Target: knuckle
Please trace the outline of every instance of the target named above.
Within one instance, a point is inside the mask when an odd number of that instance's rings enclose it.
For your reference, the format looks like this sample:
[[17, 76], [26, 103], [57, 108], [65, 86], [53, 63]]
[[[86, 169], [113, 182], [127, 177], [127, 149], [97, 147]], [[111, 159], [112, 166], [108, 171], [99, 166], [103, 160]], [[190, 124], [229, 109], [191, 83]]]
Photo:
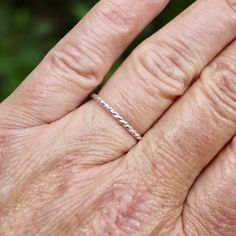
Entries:
[[49, 69], [53, 71], [57, 78], [68, 80], [73, 83], [80, 86], [85, 88], [96, 87], [102, 81], [103, 77], [102, 68], [104, 67], [102, 61], [101, 56], [98, 51], [90, 46], [86, 45], [86, 42], [84, 42], [83, 45], [76, 45], [69, 44], [61, 48], [59, 47], [52, 51], [47, 57], [49, 61]]
[[180, 43], [174, 42], [166, 42], [153, 43], [149, 42], [143, 44], [134, 52], [133, 57], [135, 69], [141, 78], [144, 83], [144, 88], [147, 88], [148, 92], [154, 93], [158, 92], [162, 96], [166, 98], [174, 98], [183, 94], [191, 82], [198, 72], [197, 71], [196, 61], [193, 61], [189, 51], [186, 47], [180, 46]]
[[235, 122], [236, 120], [236, 71], [235, 67], [236, 63], [232, 58], [227, 57], [222, 57], [215, 61], [202, 72], [201, 78], [202, 88], [212, 104], [215, 111], [224, 118], [231, 119]]

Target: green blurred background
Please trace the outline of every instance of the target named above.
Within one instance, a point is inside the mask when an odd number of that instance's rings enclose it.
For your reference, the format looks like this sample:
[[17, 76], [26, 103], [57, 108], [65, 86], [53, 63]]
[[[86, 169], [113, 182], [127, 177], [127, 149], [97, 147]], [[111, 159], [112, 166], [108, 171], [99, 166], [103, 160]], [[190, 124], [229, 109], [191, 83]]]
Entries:
[[[69, 0], [65, 1], [51, 0], [0, 0], [0, 88], [0, 102], [11, 93], [41, 60], [51, 47], [76, 24], [97, 1], [95, 0]], [[153, 33], [172, 19], [195, 0], [171, 0], [170, 4], [162, 14], [153, 21], [125, 52], [119, 60], [114, 66], [108, 76], [112, 73], [127, 56], [136, 45]], [[146, 1], [144, 0], [136, 0], [139, 1]]]

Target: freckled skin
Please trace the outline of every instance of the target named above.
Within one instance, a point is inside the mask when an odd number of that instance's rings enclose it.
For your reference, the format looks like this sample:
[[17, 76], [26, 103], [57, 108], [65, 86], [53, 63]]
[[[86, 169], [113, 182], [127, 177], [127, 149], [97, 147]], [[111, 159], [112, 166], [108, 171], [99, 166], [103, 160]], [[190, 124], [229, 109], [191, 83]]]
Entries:
[[116, 59], [139, 32], [161, 11], [168, 1], [144, 0], [101, 0], [81, 22], [63, 39], [56, 46], [13, 94], [0, 104], [0, 236], [178, 236], [197, 235], [212, 236], [236, 236], [236, 171], [236, 143], [234, 138], [236, 131], [236, 40], [236, 27], [235, 0], [199, 0], [172, 22], [141, 44], [124, 63], [101, 90], [100, 95], [132, 125], [143, 135], [143, 139], [138, 143], [106, 112], [94, 101], [87, 101], [89, 96], [102, 80]]

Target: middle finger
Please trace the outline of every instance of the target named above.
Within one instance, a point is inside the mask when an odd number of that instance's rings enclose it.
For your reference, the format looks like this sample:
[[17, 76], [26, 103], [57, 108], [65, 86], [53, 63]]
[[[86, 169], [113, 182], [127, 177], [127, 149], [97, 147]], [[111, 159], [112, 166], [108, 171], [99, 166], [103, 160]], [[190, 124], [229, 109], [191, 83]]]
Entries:
[[150, 126], [156, 121], [178, 96], [182, 95], [190, 84], [193, 79], [197, 77], [203, 68], [230, 42], [236, 37], [236, 15], [229, 3], [231, 1], [213, 0], [199, 0], [179, 16], [175, 20], [148, 39], [137, 48], [109, 82], [101, 91], [100, 96], [117, 110], [141, 133], [145, 133]]
[[[182, 95], [190, 84], [193, 78], [197, 77], [201, 70], [230, 42], [236, 37], [236, 15], [229, 1], [215, 0], [199, 0], [173, 21], [138, 47], [104, 87], [101, 91], [99, 95], [128, 121], [138, 131], [142, 134], [146, 132], [155, 121], [161, 116], [177, 97]], [[116, 158], [126, 152], [135, 144], [135, 140], [124, 130], [102, 109], [93, 100], [78, 109], [70, 132], [71, 136], [82, 142], [88, 136], [91, 143], [97, 144], [93, 148], [102, 149], [102, 155], [105, 162]], [[84, 124], [85, 120], [89, 127], [81, 132], [79, 123]], [[91, 155], [92, 160], [96, 162], [94, 155]]]

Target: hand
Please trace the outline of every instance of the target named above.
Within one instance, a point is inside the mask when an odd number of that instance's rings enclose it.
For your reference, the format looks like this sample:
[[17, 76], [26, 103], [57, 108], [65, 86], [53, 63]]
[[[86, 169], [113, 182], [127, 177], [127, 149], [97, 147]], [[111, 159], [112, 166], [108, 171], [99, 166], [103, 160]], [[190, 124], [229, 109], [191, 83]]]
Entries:
[[101, 82], [113, 63], [132, 40], [167, 4], [166, 0], [148, 0], [144, 1], [128, 0], [101, 0], [81, 22], [53, 49], [17, 90], [0, 105], [0, 236], [63, 235], [94, 236], [189, 235], [236, 235], [236, 143], [234, 137], [236, 130], [236, 41], [236, 0], [199, 0], [169, 24], [144, 42], [134, 51], [102, 89], [99, 95], [144, 136], [139, 143], [105, 111], [94, 101], [83, 102]]

